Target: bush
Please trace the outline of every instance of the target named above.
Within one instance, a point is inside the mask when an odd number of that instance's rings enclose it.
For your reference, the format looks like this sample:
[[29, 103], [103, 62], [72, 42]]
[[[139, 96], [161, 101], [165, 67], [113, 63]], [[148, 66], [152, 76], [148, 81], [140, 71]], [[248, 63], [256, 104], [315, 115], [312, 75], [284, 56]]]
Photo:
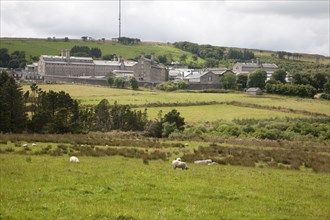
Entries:
[[317, 92], [315, 88], [309, 85], [305, 85], [287, 84], [275, 84], [267, 83], [265, 88], [267, 93], [278, 94], [282, 95], [293, 96], [306, 97], [313, 98]]

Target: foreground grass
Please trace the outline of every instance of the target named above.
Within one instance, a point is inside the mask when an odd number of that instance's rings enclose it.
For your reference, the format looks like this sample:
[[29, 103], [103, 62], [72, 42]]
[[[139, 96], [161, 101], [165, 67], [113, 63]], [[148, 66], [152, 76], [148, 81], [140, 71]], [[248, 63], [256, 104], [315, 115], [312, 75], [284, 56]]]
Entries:
[[11, 155], [0, 155], [0, 172], [1, 182], [0, 187], [1, 203], [0, 212], [3, 219], [154, 219], [261, 219], [329, 219], [330, 215], [329, 202], [330, 190], [328, 186], [330, 180], [329, 175], [281, 170], [275, 170], [226, 166], [198, 166], [191, 163], [189, 171], [171, 170], [170, 162], [156, 161], [151, 161], [149, 165], [144, 165], [141, 159], [130, 159], [119, 157], [80, 157], [81, 164], [69, 164], [67, 156], [60, 157]]

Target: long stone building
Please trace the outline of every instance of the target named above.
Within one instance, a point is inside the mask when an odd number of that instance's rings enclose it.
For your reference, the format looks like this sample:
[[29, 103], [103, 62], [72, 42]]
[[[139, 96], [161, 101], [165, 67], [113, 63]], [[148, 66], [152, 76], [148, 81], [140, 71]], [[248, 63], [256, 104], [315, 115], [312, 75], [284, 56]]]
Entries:
[[60, 76], [65, 82], [65, 78], [84, 78], [88, 77], [93, 78], [105, 78], [110, 75], [117, 77], [121, 76], [123, 72], [132, 74], [139, 82], [160, 83], [168, 80], [168, 70], [165, 66], [155, 62], [152, 55], [151, 59], [148, 59], [141, 55], [138, 61], [125, 61], [119, 58], [112, 61], [104, 60], [94, 60], [90, 57], [76, 57], [70, 56], [70, 50], [65, 50], [61, 52], [61, 56], [41, 55], [38, 64], [38, 74], [42, 76], [55, 78]]
[[254, 60], [250, 63], [245, 63], [237, 62], [233, 67], [233, 72], [237, 74], [247, 74], [253, 72], [258, 69], [262, 69], [266, 71], [267, 73], [267, 80], [269, 80], [274, 72], [277, 70], [278, 70], [278, 66], [275, 64], [265, 63], [261, 63], [258, 58], [256, 63]]

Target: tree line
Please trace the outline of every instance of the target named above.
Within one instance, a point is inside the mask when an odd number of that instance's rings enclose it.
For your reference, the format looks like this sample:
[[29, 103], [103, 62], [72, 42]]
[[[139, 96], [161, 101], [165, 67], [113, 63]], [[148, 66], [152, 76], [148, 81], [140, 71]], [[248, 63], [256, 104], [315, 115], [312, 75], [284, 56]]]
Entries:
[[[204, 68], [205, 67], [218, 67], [219, 65], [220, 60], [230, 60], [234, 59], [239, 61], [243, 61], [247, 60], [254, 59], [255, 57], [253, 52], [246, 49], [242, 51], [237, 49], [230, 48], [226, 54], [225, 52], [225, 48], [217, 46], [207, 45], [201, 45], [185, 41], [183, 42], [176, 42], [173, 44], [176, 48], [189, 52], [193, 54], [193, 60], [196, 61], [198, 56], [199, 57], [205, 60]], [[188, 64], [192, 67], [198, 67], [198, 65], [193, 63]], [[181, 62], [185, 63], [185, 59], [180, 59]]]
[[245, 88], [258, 87], [265, 90], [268, 94], [269, 93], [292, 96], [296, 96], [313, 98], [315, 94], [320, 93], [326, 94], [321, 98], [328, 98], [330, 93], [330, 78], [329, 74], [322, 73], [310, 74], [306, 74], [294, 73], [291, 77], [291, 81], [289, 84], [287, 81], [287, 72], [281, 69], [277, 70], [272, 74], [271, 78], [267, 82], [267, 73], [264, 69], [259, 69], [249, 74], [240, 74], [236, 75], [232, 74], [225, 74], [221, 80], [224, 89], [241, 90]]
[[27, 63], [26, 56], [24, 51], [15, 51], [10, 54], [8, 53], [8, 49], [6, 48], [1, 48], [0, 51], [0, 67], [7, 68], [14, 68], [12, 69], [19, 68], [23, 68], [25, 67]]
[[71, 48], [70, 53], [72, 56], [83, 57], [89, 57], [100, 58], [102, 55], [102, 53], [100, 49], [98, 48], [90, 48], [87, 46], [79, 46], [75, 45], [75, 46]]
[[62, 91], [58, 92], [52, 91], [44, 91], [35, 84], [30, 85], [30, 90], [23, 93], [22, 89], [11, 75], [3, 70], [0, 74], [0, 132], [9, 133], [7, 132], [16, 133], [26, 132], [35, 133], [86, 133], [92, 131], [98, 131], [105, 132], [114, 130], [131, 131], [143, 131], [145, 135], [157, 137], [167, 137], [171, 133], [178, 130], [184, 130], [184, 118], [174, 109], [164, 116], [160, 113], [158, 118], [154, 120], [148, 120], [147, 115], [147, 108], [143, 111], [139, 110], [134, 110], [128, 105], [111, 104], [105, 99], [101, 100], [96, 106], [81, 106], [77, 100], [71, 98], [69, 94]]

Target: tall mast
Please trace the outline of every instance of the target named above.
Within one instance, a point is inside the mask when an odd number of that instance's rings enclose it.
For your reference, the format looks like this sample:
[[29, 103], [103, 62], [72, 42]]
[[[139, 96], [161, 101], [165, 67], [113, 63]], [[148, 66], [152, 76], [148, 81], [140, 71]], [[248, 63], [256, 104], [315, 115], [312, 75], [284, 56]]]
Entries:
[[121, 0], [119, 0], [119, 39], [121, 36]]

